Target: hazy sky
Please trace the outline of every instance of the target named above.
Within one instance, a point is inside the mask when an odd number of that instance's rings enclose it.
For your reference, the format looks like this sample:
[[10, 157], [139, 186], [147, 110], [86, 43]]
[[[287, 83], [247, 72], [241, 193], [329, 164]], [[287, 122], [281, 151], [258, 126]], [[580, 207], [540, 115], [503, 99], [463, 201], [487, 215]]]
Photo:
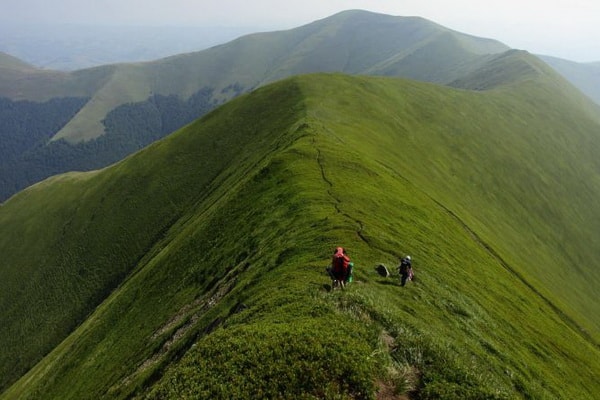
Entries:
[[513, 48], [524, 49], [536, 54], [551, 55], [576, 61], [600, 61], [600, 0], [570, 0], [520, 1], [434, 0], [257, 0], [0, 0], [0, 21], [29, 22], [55, 22], [134, 25], [246, 26], [262, 30], [286, 29], [296, 27], [347, 9], [361, 9], [393, 15], [423, 17], [455, 30], [474, 35], [496, 39]]

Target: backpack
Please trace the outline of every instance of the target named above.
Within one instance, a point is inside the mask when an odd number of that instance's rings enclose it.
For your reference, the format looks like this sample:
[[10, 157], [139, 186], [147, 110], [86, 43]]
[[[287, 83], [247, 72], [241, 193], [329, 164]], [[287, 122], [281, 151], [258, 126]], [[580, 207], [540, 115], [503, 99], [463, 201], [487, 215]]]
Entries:
[[401, 265], [400, 263], [399, 270], [400, 274], [404, 275], [409, 273], [409, 270], [411, 266], [411, 262], [405, 258], [401, 260]]

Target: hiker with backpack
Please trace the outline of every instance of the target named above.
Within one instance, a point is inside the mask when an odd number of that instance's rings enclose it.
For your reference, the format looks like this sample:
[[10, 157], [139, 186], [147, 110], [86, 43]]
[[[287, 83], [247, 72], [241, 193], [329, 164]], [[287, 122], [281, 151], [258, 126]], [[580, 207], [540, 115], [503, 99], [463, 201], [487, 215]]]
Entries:
[[411, 256], [407, 255], [403, 258], [402, 258], [398, 267], [399, 273], [400, 274], [401, 286], [405, 286], [407, 280], [412, 280], [413, 278], [413, 273], [412, 269]]
[[346, 251], [343, 247], [337, 247], [333, 253], [331, 267], [327, 270], [332, 280], [332, 289], [339, 285], [343, 289], [348, 280], [351, 275], [351, 264], [350, 259]]

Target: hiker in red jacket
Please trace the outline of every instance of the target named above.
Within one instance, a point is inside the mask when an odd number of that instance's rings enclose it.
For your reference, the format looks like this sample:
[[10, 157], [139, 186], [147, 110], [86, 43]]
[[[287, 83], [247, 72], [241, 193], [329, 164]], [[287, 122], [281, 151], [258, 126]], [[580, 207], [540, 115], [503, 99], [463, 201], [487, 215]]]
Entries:
[[339, 285], [342, 288], [344, 288], [348, 275], [349, 269], [350, 259], [346, 251], [343, 247], [337, 247], [334, 252], [332, 257], [331, 272], [330, 274], [332, 278], [332, 289]]

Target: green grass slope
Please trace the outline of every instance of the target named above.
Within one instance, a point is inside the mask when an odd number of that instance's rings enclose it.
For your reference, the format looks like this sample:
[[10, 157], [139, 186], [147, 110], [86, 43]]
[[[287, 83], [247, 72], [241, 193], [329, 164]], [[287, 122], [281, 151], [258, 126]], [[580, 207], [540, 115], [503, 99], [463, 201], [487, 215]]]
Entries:
[[[180, 144], [156, 145], [153, 151], [165, 152], [162, 165], [153, 158], [136, 156], [105, 171], [58, 176], [21, 192], [1, 207], [0, 225], [2, 230], [0, 246], [8, 252], [2, 259], [2, 336], [9, 351], [2, 353], [2, 378], [6, 381], [17, 376], [31, 366], [31, 362], [53, 348], [131, 272], [150, 249], [183, 214], [195, 202], [207, 195], [217, 177], [242, 150], [248, 153], [262, 144], [261, 140], [250, 135], [241, 138], [227, 132], [227, 125], [221, 125], [227, 135], [205, 135], [199, 140], [194, 137], [181, 138]], [[265, 123], [272, 124], [276, 116], [264, 115]], [[172, 175], [180, 159], [179, 176]], [[190, 171], [187, 161], [194, 161], [194, 168]], [[262, 126], [253, 128], [262, 131]]]
[[[480, 93], [403, 80], [311, 74], [270, 85], [231, 102], [193, 124], [112, 167], [97, 172], [56, 177], [24, 191], [0, 207], [0, 251], [10, 257], [0, 260], [2, 308], [13, 311], [2, 323], [2, 377], [20, 367], [22, 371], [51, 351], [11, 387], [16, 374], [4, 379], [2, 399], [55, 398], [371, 398], [407, 394], [421, 399], [592, 398], [598, 393], [600, 368], [596, 259], [598, 221], [598, 122], [538, 78]], [[356, 264], [356, 281], [345, 291], [330, 291], [324, 269], [334, 246], [345, 245]], [[381, 278], [374, 269], [381, 261], [392, 268], [400, 255], [412, 254], [418, 280], [401, 289], [394, 278]], [[57, 333], [52, 343], [46, 339], [60, 323], [63, 332], [82, 321], [59, 345]], [[31, 346], [39, 346], [34, 355], [23, 352]]]

